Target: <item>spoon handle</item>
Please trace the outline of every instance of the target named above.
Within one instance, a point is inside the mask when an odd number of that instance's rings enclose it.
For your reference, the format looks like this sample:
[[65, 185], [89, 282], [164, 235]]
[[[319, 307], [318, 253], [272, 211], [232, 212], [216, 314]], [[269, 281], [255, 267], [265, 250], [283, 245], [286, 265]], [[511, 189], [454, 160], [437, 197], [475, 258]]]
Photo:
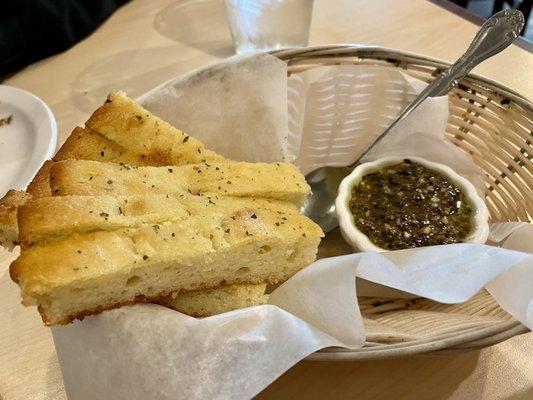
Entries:
[[438, 75], [436, 79], [423, 90], [414, 100], [411, 104], [404, 109], [393, 123], [382, 133], [375, 140], [358, 158], [351, 166], [355, 166], [359, 161], [365, 155], [391, 131], [393, 127], [403, 120], [427, 98], [442, 96], [446, 94], [479, 63], [498, 53], [507, 47], [514, 41], [521, 31], [524, 25], [524, 18], [522, 13], [517, 10], [504, 10], [495, 14], [482, 25], [465, 53], [453, 64], [446, 70]]

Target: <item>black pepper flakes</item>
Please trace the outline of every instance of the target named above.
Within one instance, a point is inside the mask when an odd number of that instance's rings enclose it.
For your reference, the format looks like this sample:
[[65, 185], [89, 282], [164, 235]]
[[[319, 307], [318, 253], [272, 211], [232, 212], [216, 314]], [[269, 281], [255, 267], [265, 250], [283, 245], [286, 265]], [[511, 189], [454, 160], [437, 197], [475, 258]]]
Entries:
[[182, 143], [186, 143], [189, 139], [190, 137], [189, 136], [185, 136], [182, 142]]
[[143, 255], [143, 260], [145, 260], [146, 261], [149, 257], [147, 255]]

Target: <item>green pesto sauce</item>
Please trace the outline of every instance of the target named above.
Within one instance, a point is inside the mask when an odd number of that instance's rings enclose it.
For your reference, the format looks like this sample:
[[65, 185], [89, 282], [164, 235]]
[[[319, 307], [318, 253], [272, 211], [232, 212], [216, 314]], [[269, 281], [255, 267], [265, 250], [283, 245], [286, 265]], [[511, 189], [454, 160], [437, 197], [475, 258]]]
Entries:
[[425, 246], [455, 243], [463, 241], [473, 228], [472, 218], [473, 208], [461, 190], [445, 176], [422, 165], [406, 159], [397, 164], [385, 167], [373, 173], [365, 175], [359, 184], [352, 189], [352, 195], [349, 206], [354, 218], [354, 223], [375, 245], [384, 249], [393, 250]]

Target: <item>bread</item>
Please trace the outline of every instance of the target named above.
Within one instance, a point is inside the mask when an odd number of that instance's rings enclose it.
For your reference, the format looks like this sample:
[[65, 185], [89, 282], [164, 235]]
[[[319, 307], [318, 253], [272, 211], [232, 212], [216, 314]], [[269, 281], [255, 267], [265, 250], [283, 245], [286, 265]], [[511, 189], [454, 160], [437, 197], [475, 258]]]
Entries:
[[228, 212], [234, 212], [240, 209], [248, 207], [259, 210], [264, 209], [275, 210], [281, 218], [288, 214], [298, 214], [298, 208], [291, 203], [252, 198], [246, 199], [212, 196], [197, 196], [186, 193], [175, 196], [152, 194], [128, 196], [60, 196], [31, 199], [19, 208], [18, 215], [19, 234], [20, 240], [26, 247], [45, 242], [50, 242], [77, 233], [93, 232], [99, 230], [110, 231], [122, 228], [158, 224], [170, 221], [179, 221], [190, 217]]
[[118, 144], [95, 132], [87, 128], [76, 127], [58, 151], [53, 159], [55, 162], [69, 159], [94, 160], [104, 162], [109, 162], [122, 163], [132, 165], [147, 165], [141, 155], [126, 149]]
[[27, 199], [30, 195], [22, 191], [14, 190], [9, 190], [0, 203], [0, 245], [10, 250], [12, 250], [18, 243], [17, 212], [18, 207], [25, 203]]
[[204, 148], [203, 144], [155, 117], [120, 93], [115, 93], [91, 116], [84, 129], [77, 126], [51, 162], [45, 163], [25, 192], [11, 191], [0, 203], [0, 241], [12, 245], [22, 241], [21, 256], [9, 268], [13, 279], [19, 283], [24, 304], [38, 306], [44, 321], [49, 324], [66, 323], [73, 319], [131, 302], [154, 301], [166, 304], [193, 315], [202, 316], [265, 302], [264, 283], [285, 280], [297, 270], [314, 260], [321, 231], [314, 223], [298, 214], [298, 207], [310, 189], [296, 168], [287, 164], [257, 164], [231, 162]]
[[70, 159], [97, 160], [107, 162], [119, 162], [134, 165], [144, 165], [142, 157], [125, 149], [102, 136], [91, 132], [84, 128], [76, 127], [53, 159], [45, 162], [29, 185], [26, 191], [10, 190], [0, 201], [0, 245], [11, 251], [18, 242], [17, 209], [30, 198], [52, 196], [49, 181], [49, 172], [54, 161], [60, 161]]
[[148, 193], [159, 194], [177, 194], [189, 192], [193, 194], [214, 193], [239, 197], [257, 197], [288, 201], [300, 206], [310, 189], [304, 178], [295, 166], [287, 163], [275, 163], [271, 164], [261, 163], [232, 162], [192, 164], [175, 167], [132, 167], [124, 165], [91, 161], [67, 160], [53, 165], [50, 171], [50, 183], [53, 195], [77, 195], [92, 196], [104, 194], [125, 195]]
[[[85, 128], [76, 127], [53, 158], [54, 162], [70, 159], [89, 160], [137, 165], [181, 165], [189, 163], [216, 161], [223, 161], [224, 157], [206, 149], [202, 143], [168, 124], [136, 104], [123, 93], [110, 93], [103, 106], [96, 110], [87, 122]], [[18, 229], [16, 221], [16, 214], [19, 205], [29, 198], [23, 191], [11, 191], [0, 200], [0, 245], [12, 250], [18, 241]], [[39, 171], [26, 191], [34, 197], [51, 196], [48, 181], [50, 167], [53, 162], [48, 160]]]
[[192, 291], [179, 294], [174, 298], [171, 296], [159, 303], [180, 312], [197, 317], [206, 317], [242, 308], [265, 304], [268, 300], [268, 296], [265, 292], [267, 284], [255, 284], [241, 285], [237, 284], [217, 288], [198, 291]]
[[72, 235], [65, 239], [25, 249], [10, 266], [11, 278], [20, 285], [24, 305], [37, 305], [46, 324], [67, 323], [73, 319], [122, 305], [140, 301], [158, 301], [174, 292], [218, 287], [225, 284], [274, 283], [282, 282], [315, 259], [318, 245], [322, 233], [319, 227], [304, 216], [287, 214], [283, 220], [277, 211], [243, 208], [237, 211], [191, 217], [181, 221], [136, 228], [127, 228], [109, 232], [101, 231]]
[[[222, 161], [223, 157], [205, 148], [201, 142], [185, 134], [149, 112], [134, 102], [121, 92], [116, 92], [109, 95], [104, 105], [97, 109], [86, 123], [86, 127], [91, 131], [101, 135], [123, 147], [143, 157], [147, 165], [178, 165]], [[175, 145], [180, 142], [180, 146]]]

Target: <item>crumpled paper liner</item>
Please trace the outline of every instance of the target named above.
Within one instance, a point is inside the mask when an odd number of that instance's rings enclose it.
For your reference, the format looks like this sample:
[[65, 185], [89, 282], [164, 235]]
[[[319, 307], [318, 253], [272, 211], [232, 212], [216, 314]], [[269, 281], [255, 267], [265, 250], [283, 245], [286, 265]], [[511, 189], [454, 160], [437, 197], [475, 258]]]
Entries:
[[279, 161], [287, 157], [287, 117], [286, 96], [287, 90], [286, 67], [284, 62], [267, 54], [259, 54], [253, 57], [237, 56], [211, 66], [173, 79], [150, 91], [138, 99], [141, 104], [164, 120], [202, 141], [208, 147], [231, 159], [252, 162], [260, 160], [266, 162]]
[[[298, 361], [321, 348], [335, 346], [358, 348], [365, 342], [364, 326], [357, 302], [355, 276], [367, 285], [356, 285], [367, 296], [385, 296], [389, 293], [421, 296], [445, 303], [465, 302], [485, 286], [503, 308], [528, 327], [532, 328], [533, 256], [516, 250], [531, 251], [532, 226], [527, 224], [518, 226], [500, 225], [493, 228], [493, 241], [514, 250], [475, 244], [458, 244], [380, 253], [362, 253], [322, 259], [301, 271], [271, 294], [270, 305], [249, 308], [202, 319], [196, 319], [157, 305], [135, 305], [106, 312], [52, 330], [68, 396], [73, 399], [111, 398], [116, 399], [191, 399], [220, 398], [244, 399], [252, 397]], [[305, 171], [329, 163], [347, 164], [357, 157], [357, 151], [371, 135], [377, 135], [424, 85], [386, 67], [318, 68], [290, 78], [288, 86], [289, 134], [286, 142], [281, 131], [261, 130], [263, 146], [246, 153], [249, 161], [271, 160], [277, 156], [292, 159]], [[218, 115], [225, 127], [224, 136], [203, 138], [212, 149], [228, 156], [223, 150], [226, 142], [242, 144], [244, 132], [249, 132], [249, 143], [256, 141], [255, 120], [246, 115], [239, 121], [222, 99], [228, 92], [228, 83], [237, 80], [242, 69], [248, 78], [239, 90], [249, 96], [255, 95], [273, 105], [287, 105], [285, 95], [278, 89], [284, 85], [265, 72], [279, 67], [279, 61], [263, 55], [259, 64], [255, 56], [227, 61], [228, 75], [220, 67], [209, 68], [163, 85], [141, 99], [144, 104], [181, 128], [179, 119], [170, 118], [184, 99], [204, 95], [219, 98], [207, 103], [220, 109], [182, 106], [196, 131], [220, 134], [206, 116]], [[447, 164], [474, 181], [481, 176], [470, 160], [443, 140], [447, 109], [447, 98], [430, 99], [379, 148], [369, 158], [391, 151], [405, 151]], [[265, 124], [276, 126], [283, 111], [264, 114]], [[269, 85], [258, 85], [263, 79], [270, 80], [275, 90], [269, 92]], [[405, 147], [404, 137], [411, 137], [410, 147]], [[246, 106], [240, 104], [241, 114], [246, 114]], [[372, 118], [365, 118], [365, 112], [371, 112]]]

